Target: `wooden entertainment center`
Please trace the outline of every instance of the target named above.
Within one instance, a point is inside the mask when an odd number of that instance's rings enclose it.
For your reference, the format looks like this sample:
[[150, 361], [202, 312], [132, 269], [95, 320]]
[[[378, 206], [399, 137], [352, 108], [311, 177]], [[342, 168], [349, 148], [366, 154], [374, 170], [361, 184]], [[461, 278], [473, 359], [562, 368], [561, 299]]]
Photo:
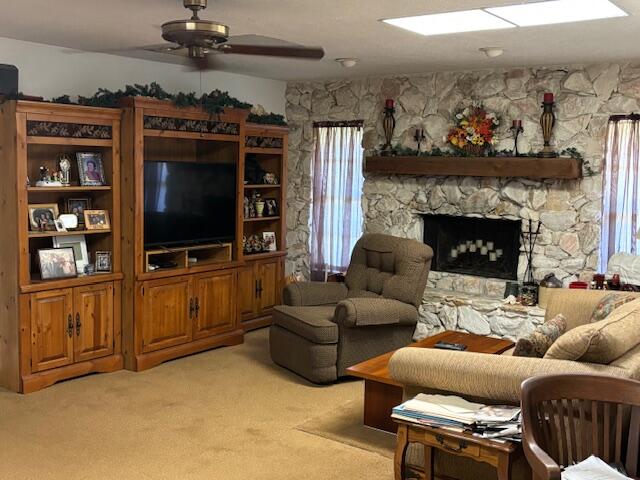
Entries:
[[[25, 393], [37, 390], [62, 380], [94, 372], [106, 372], [124, 368], [140, 371], [169, 360], [211, 348], [242, 343], [245, 331], [269, 325], [272, 308], [280, 302], [286, 252], [286, 176], [287, 128], [247, 123], [248, 111], [229, 109], [216, 116], [194, 108], [177, 108], [170, 102], [140, 97], [126, 99], [118, 110], [36, 102], [11, 101], [1, 104], [0, 155], [3, 167], [0, 213], [6, 224], [0, 232], [0, 292], [2, 296], [0, 327], [0, 386]], [[144, 160], [209, 163], [228, 162], [236, 165], [236, 222], [234, 242], [147, 248], [144, 243]], [[39, 279], [34, 258], [40, 248], [49, 248], [53, 237], [84, 234], [90, 256], [101, 250], [112, 252], [112, 272], [45, 281]], [[90, 197], [94, 207], [108, 210], [112, 221], [109, 230], [75, 230], [67, 232], [29, 231], [28, 204], [62, 202], [76, 196]], [[27, 186], [27, 176], [34, 184], [41, 164], [54, 169], [58, 154], [74, 155], [79, 152], [99, 152], [103, 158], [106, 181], [103, 186], [87, 187], [76, 186], [78, 175], [74, 165], [71, 186], [55, 187]], [[267, 214], [245, 218], [245, 196], [267, 199], [276, 206]], [[276, 243], [269, 251], [245, 252], [243, 238], [260, 238], [265, 231]], [[272, 175], [264, 182], [245, 182], [246, 159]], [[28, 134], [28, 122], [75, 127], [37, 135]], [[91, 138], [93, 125], [108, 128], [109, 135], [99, 132], [104, 138]], [[156, 263], [172, 267], [152, 269]]]

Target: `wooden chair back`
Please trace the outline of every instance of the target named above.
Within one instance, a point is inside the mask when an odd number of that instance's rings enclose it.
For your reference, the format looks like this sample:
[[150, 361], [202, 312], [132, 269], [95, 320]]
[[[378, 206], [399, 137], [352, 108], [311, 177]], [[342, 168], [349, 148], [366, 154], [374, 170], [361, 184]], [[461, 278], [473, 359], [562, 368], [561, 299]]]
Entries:
[[[640, 382], [631, 380], [605, 376], [575, 374], [577, 375], [554, 375], [534, 377], [523, 382], [521, 397], [522, 401], [523, 447], [536, 475], [541, 478], [558, 478], [561, 468], [577, 463], [594, 454], [606, 462], [624, 466], [629, 476], [637, 479], [640, 442]], [[548, 468], [537, 469], [536, 462], [538, 466], [546, 464]]]

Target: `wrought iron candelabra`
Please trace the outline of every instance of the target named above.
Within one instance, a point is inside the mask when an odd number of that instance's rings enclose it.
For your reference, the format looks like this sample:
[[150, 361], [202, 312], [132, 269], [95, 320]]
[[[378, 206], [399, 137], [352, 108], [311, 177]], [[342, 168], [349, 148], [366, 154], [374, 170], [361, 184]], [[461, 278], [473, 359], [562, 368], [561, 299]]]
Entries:
[[531, 306], [537, 304], [538, 300], [538, 287], [533, 274], [533, 254], [541, 228], [541, 222], [537, 222], [537, 225], [534, 229], [534, 223], [530, 218], [528, 221], [528, 229], [521, 232], [521, 239], [524, 249], [527, 262], [527, 267], [525, 273], [523, 285], [521, 292], [521, 301], [523, 305]]

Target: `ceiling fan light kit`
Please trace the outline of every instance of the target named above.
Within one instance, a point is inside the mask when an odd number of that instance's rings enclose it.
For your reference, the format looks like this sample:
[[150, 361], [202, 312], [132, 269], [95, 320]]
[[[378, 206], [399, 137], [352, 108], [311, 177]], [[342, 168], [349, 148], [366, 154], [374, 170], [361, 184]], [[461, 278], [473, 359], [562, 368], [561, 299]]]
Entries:
[[318, 60], [324, 58], [324, 49], [317, 47], [307, 47], [295, 45], [257, 45], [237, 44], [233, 42], [234, 38], [230, 36], [230, 30], [228, 26], [221, 23], [199, 18], [198, 13], [207, 7], [207, 0], [183, 0], [183, 5], [192, 12], [191, 18], [166, 22], [161, 27], [163, 39], [170, 43], [164, 48], [152, 47], [146, 48], [151, 51], [172, 51], [185, 49], [198, 69], [209, 69], [207, 58], [210, 53], [238, 54], [292, 58]]
[[358, 59], [354, 58], [336, 58], [335, 61], [341, 64], [341, 66], [345, 68], [349, 68], [353, 67], [358, 63]]
[[498, 47], [483, 47], [478, 50], [483, 53], [489, 58], [495, 58], [503, 55], [504, 54], [504, 50], [502, 48]]

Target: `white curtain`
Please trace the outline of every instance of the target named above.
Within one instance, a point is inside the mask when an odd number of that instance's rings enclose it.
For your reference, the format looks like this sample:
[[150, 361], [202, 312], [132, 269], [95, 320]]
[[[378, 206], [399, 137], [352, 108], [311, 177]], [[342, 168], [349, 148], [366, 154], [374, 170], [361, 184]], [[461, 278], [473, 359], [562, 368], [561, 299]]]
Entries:
[[311, 236], [311, 277], [315, 280], [324, 280], [329, 272], [345, 272], [348, 266], [352, 249], [362, 233], [363, 221], [361, 202], [363, 181], [362, 166], [363, 162], [362, 137], [362, 128], [358, 126], [314, 126], [314, 152], [312, 170], [313, 178]]
[[606, 271], [608, 261], [613, 254], [620, 253], [640, 254], [640, 237], [638, 217], [640, 212], [639, 182], [640, 160], [640, 121], [633, 119], [613, 119], [609, 122], [607, 135], [603, 184], [603, 209], [600, 259], [601, 263], [601, 271]]

